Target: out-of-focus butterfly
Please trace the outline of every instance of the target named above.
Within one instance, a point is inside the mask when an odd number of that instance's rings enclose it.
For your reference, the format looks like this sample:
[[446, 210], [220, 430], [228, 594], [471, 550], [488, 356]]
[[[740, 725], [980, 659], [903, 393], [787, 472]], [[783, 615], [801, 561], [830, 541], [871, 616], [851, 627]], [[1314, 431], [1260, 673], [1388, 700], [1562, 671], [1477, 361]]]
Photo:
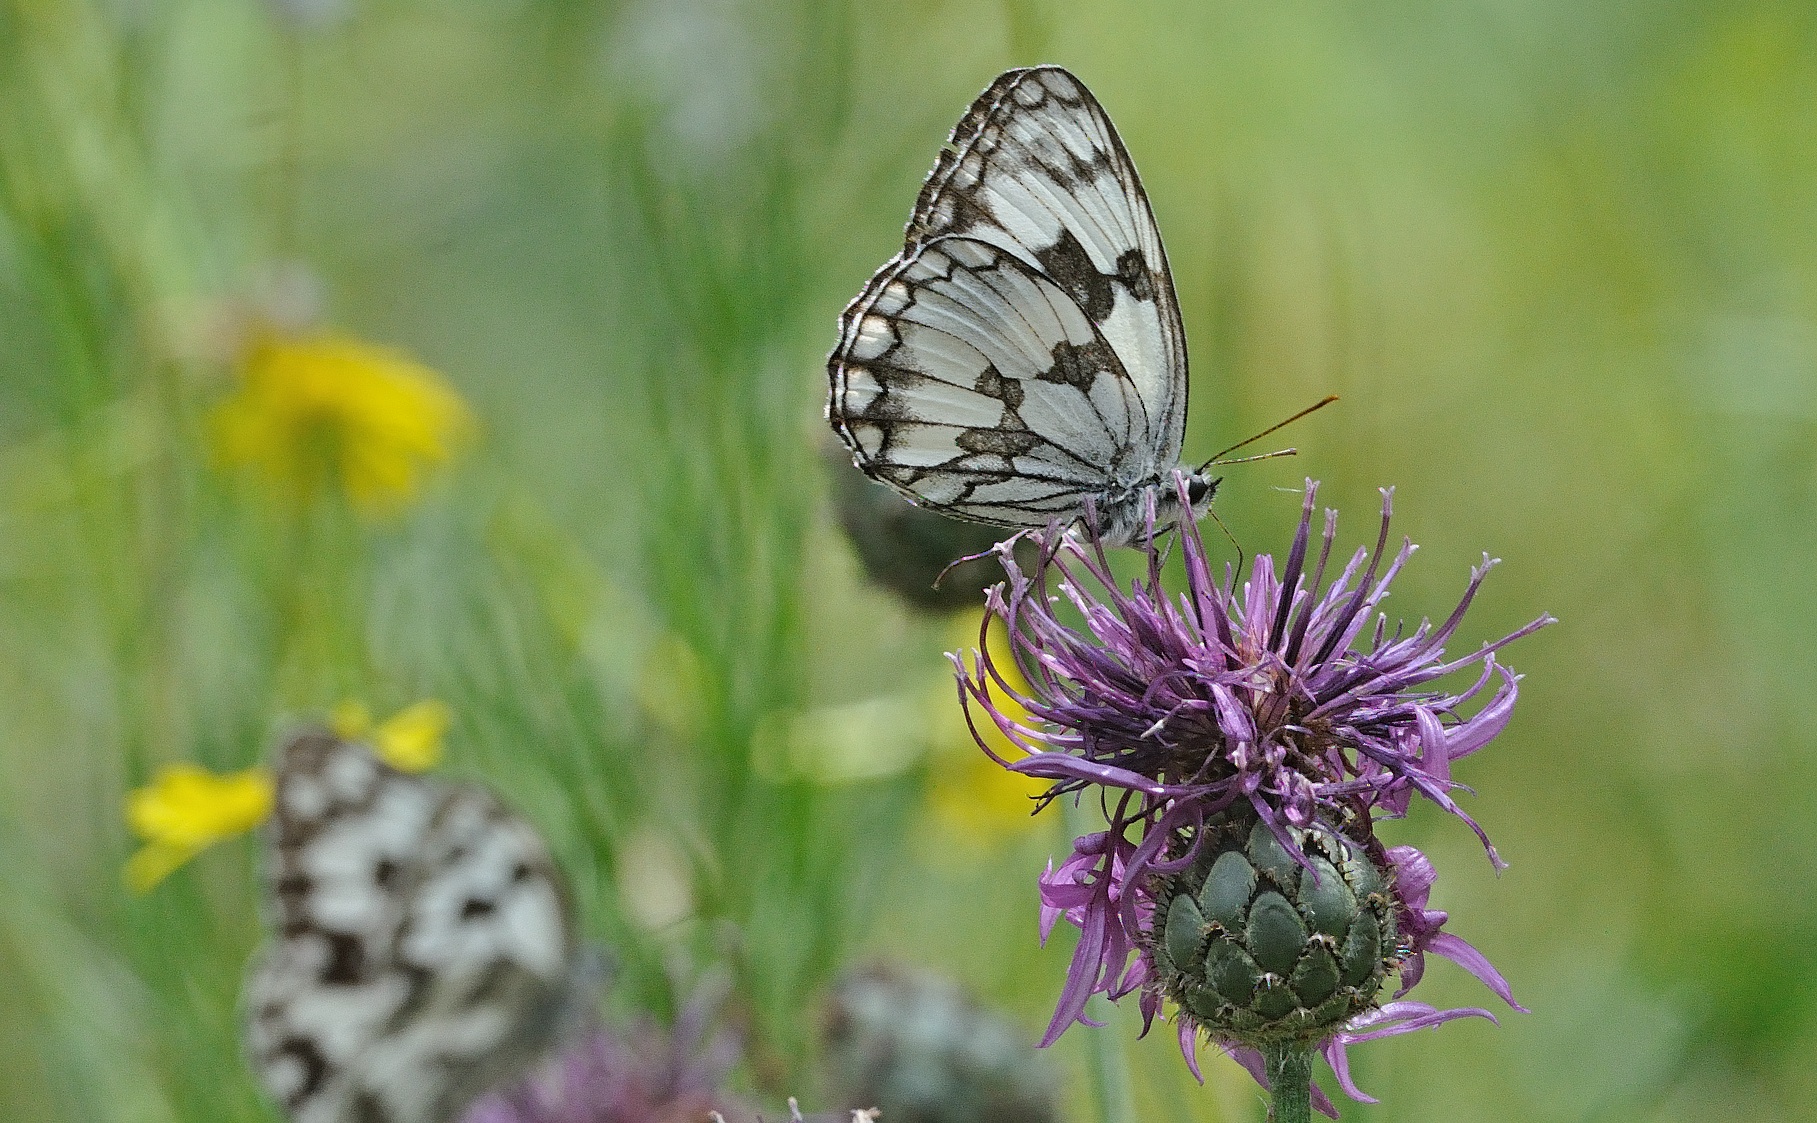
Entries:
[[1160, 527], [1178, 521], [1181, 505], [1171, 474], [1184, 471], [1187, 504], [1196, 518], [1209, 504], [1219, 480], [1180, 464], [1187, 408], [1188, 373], [1184, 331], [1162, 242], [1135, 167], [1103, 108], [1079, 80], [1058, 66], [1004, 72], [985, 90], [955, 127], [917, 199], [901, 252], [878, 271], [842, 314], [840, 340], [829, 359], [828, 419], [860, 469], [922, 505], [966, 519], [1017, 528], [1070, 521], [1093, 507], [1102, 539], [1126, 544], [1143, 531], [1152, 494]]
[[363, 745], [312, 729], [290, 739], [281, 750], [266, 870], [271, 937], [250, 968], [243, 995], [249, 1058], [261, 1082], [294, 1123], [449, 1123], [484, 1092], [513, 1080], [584, 1022], [597, 987], [598, 961], [577, 943], [566, 887], [539, 835], [486, 790], [393, 770]]

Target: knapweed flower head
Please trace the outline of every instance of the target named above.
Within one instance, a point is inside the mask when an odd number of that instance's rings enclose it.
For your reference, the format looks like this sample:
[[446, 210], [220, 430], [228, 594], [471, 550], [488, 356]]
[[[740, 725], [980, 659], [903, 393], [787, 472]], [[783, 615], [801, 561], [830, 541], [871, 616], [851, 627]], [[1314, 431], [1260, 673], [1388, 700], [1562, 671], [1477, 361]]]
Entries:
[[[1373, 835], [1377, 819], [1404, 815], [1414, 798], [1425, 798], [1469, 825], [1500, 868], [1485, 833], [1453, 799], [1452, 762], [1482, 748], [1507, 725], [1517, 696], [1517, 677], [1496, 660], [1498, 649], [1550, 622], [1547, 616], [1457, 659], [1444, 653], [1493, 561], [1474, 570], [1458, 606], [1442, 623], [1392, 627], [1378, 608], [1416, 547], [1388, 551], [1391, 493], [1385, 492], [1375, 548], [1359, 550], [1332, 576], [1337, 514], [1328, 510], [1314, 548], [1315, 483], [1307, 481], [1299, 527], [1284, 563], [1261, 554], [1240, 586], [1229, 568], [1219, 580], [1196, 525], [1178, 529], [1186, 587], [1177, 597], [1161, 583], [1167, 541], [1146, 538], [1146, 575], [1122, 589], [1090, 527], [1039, 531], [1040, 563], [1028, 572], [1005, 543], [996, 549], [1008, 578], [987, 595], [988, 616], [1005, 621], [1025, 689], [987, 648], [955, 661], [967, 715], [1014, 744], [1016, 755], [979, 745], [1009, 770], [1048, 780], [1047, 798], [1100, 790], [1109, 829], [1077, 839], [1072, 855], [1041, 878], [1044, 935], [1062, 915], [1082, 931], [1045, 1045], [1078, 1020], [1094, 992], [1117, 998], [1137, 991], [1148, 1023], [1172, 1000], [1189, 1064], [1199, 1035], [1208, 1035], [1259, 1074], [1261, 1046], [1288, 1038], [1323, 1047], [1347, 1093], [1364, 1099], [1349, 1081], [1344, 1046], [1487, 1010], [1441, 1011], [1399, 998], [1418, 980], [1427, 951], [1455, 960], [1513, 1004], [1502, 977], [1464, 941], [1441, 931], [1445, 914], [1426, 910], [1432, 867], [1411, 847], [1388, 851]], [[1402, 978], [1396, 1001], [1378, 1005], [1376, 993], [1392, 970]], [[1475, 677], [1455, 690], [1440, 682], [1465, 669]]]
[[432, 471], [445, 465], [475, 428], [467, 404], [439, 373], [398, 352], [334, 334], [291, 335], [265, 330], [249, 341], [241, 364], [239, 388], [217, 406], [213, 419], [216, 450], [225, 466], [251, 468], [291, 500], [307, 500], [325, 487], [337, 487], [362, 515], [395, 513], [416, 499]]

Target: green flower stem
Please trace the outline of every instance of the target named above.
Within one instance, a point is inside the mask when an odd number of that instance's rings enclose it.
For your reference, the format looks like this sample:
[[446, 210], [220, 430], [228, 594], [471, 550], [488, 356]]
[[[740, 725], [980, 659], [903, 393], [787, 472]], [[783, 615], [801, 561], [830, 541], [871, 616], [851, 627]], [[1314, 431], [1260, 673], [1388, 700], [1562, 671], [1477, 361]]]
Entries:
[[1274, 1123], [1310, 1123], [1311, 1115], [1310, 1096], [1313, 1053], [1311, 1047], [1303, 1043], [1290, 1041], [1270, 1045], [1264, 1048], [1265, 1065], [1271, 1091], [1270, 1120]]
[[1131, 1098], [1131, 1081], [1122, 1038], [1117, 1033], [1119, 1019], [1108, 1017], [1108, 1004], [1095, 995], [1091, 1004], [1100, 1008], [1091, 1012], [1094, 1019], [1107, 1023], [1100, 1029], [1085, 1028], [1088, 1044], [1092, 1090], [1097, 1116], [1101, 1123], [1136, 1123]]

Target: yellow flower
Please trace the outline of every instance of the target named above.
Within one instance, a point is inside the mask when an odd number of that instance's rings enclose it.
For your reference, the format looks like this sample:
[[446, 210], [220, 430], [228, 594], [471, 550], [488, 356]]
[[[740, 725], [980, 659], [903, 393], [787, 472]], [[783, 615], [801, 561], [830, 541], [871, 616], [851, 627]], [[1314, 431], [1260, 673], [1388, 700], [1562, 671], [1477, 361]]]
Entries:
[[330, 723], [335, 733], [345, 740], [363, 739], [372, 745], [378, 756], [393, 767], [406, 772], [423, 772], [435, 766], [443, 756], [443, 739], [452, 719], [452, 711], [444, 703], [431, 699], [415, 703], [375, 726], [367, 707], [358, 701], [345, 701], [333, 708]]
[[247, 350], [240, 387], [217, 407], [213, 419], [217, 452], [225, 465], [251, 467], [294, 498], [307, 499], [326, 481], [337, 481], [355, 508], [371, 516], [398, 511], [417, 497], [430, 470], [448, 462], [475, 427], [468, 406], [440, 374], [398, 352], [332, 334], [288, 338], [268, 333], [257, 338]]
[[1033, 826], [1034, 797], [1045, 791], [1049, 784], [1003, 769], [971, 744], [969, 753], [948, 755], [936, 764], [935, 778], [928, 794], [930, 809], [943, 825], [970, 839], [986, 842], [1022, 832]]
[[135, 790], [126, 797], [125, 814], [131, 829], [145, 843], [125, 864], [124, 879], [135, 892], [146, 893], [175, 870], [214, 843], [247, 832], [263, 821], [270, 813], [274, 792], [273, 780], [263, 767], [227, 775], [217, 775], [193, 764], [181, 763], [163, 767], [150, 785]]
[[[983, 844], [1029, 829], [1033, 824], [1033, 798], [1047, 789], [1049, 783], [1007, 771], [979, 749], [965, 723], [962, 710], [955, 704], [950, 679], [939, 693], [937, 719], [944, 727], [941, 743], [952, 747], [940, 752], [933, 765], [928, 798], [930, 809], [942, 826]], [[993, 619], [986, 643], [1009, 684], [1022, 692], [1027, 689], [1011, 655], [1006, 631], [999, 620]], [[997, 755], [1013, 761], [1023, 755], [992, 723], [980, 722], [977, 728]], [[967, 612], [955, 620], [958, 646], [971, 647], [978, 643], [977, 618]], [[1006, 696], [997, 700], [999, 709], [1020, 721], [1028, 715]]]

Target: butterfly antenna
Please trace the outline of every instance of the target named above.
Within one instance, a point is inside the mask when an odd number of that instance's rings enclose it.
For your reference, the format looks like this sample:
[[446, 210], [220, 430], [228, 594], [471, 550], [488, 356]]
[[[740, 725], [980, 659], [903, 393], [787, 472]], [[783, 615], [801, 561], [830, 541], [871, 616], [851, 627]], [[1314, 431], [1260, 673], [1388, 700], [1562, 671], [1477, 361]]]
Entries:
[[1223, 464], [1243, 463], [1272, 457], [1297, 454], [1297, 450], [1289, 449], [1234, 461], [1226, 461], [1221, 458], [1229, 453], [1253, 443], [1294, 422], [1338, 400], [1338, 395], [1330, 395], [1280, 422], [1216, 454], [1201, 465], [1197, 471], [1203, 472], [1211, 467]]
[[1206, 512], [1216, 524], [1237, 551], [1238, 558], [1236, 571], [1239, 581], [1247, 560], [1245, 553], [1240, 545], [1213, 509], [1208, 508]]
[[1235, 465], [1260, 461], [1268, 459], [1297, 455], [1297, 448], [1291, 447], [1261, 454], [1257, 454], [1245, 457], [1232, 459], [1214, 459], [1208, 462], [1205, 467]]

